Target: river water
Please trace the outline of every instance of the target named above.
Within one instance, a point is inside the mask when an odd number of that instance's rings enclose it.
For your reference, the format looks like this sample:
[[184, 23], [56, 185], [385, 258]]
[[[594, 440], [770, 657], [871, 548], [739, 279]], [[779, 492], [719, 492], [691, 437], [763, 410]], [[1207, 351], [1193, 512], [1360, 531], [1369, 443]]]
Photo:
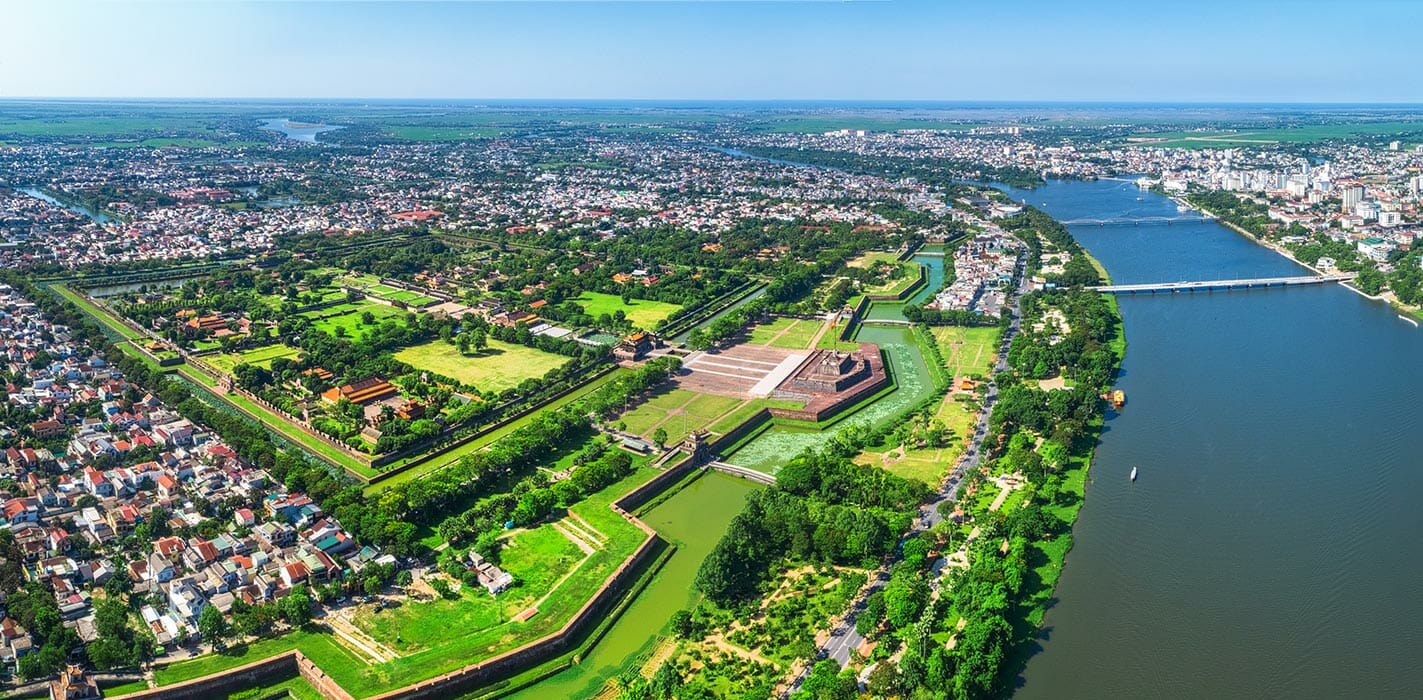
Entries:
[[288, 139], [310, 143], [317, 142], [316, 135], [343, 128], [344, 127], [333, 125], [297, 123], [284, 118], [277, 119], [264, 119], [260, 129], [282, 132]]
[[35, 187], [18, 187], [17, 191], [42, 200], [54, 205], [85, 215], [97, 223], [103, 224], [112, 221], [112, 218], [100, 212], [94, 211], [76, 203], [67, 203], [56, 198]]
[[[1417, 593], [1423, 565], [1407, 539], [1423, 529], [1423, 461], [1420, 456], [1423, 332], [1398, 318], [1392, 310], [1338, 285], [1270, 290], [1125, 297], [1120, 302], [1129, 346], [1119, 384], [1129, 398], [1120, 415], [1109, 414], [1055, 606], [1048, 611], [1042, 650], [1029, 661], [1018, 695], [1023, 698], [1377, 697], [1416, 696], [1422, 686], [1423, 600]], [[1213, 222], [1160, 226], [1072, 227], [1072, 231], [1119, 283], [1307, 274], [1306, 270]], [[1034, 191], [1008, 191], [1059, 218], [1173, 215], [1174, 203], [1119, 181], [1051, 183]], [[1134, 465], [1141, 469], [1137, 483], [1126, 478]]]

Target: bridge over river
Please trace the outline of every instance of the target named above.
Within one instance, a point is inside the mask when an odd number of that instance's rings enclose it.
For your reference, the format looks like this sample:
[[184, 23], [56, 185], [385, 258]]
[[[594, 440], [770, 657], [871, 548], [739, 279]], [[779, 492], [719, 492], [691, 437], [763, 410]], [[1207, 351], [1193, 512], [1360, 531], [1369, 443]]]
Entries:
[[1176, 223], [1195, 223], [1213, 221], [1213, 217], [1197, 214], [1184, 214], [1176, 216], [1118, 217], [1106, 218], [1082, 218], [1063, 220], [1059, 223], [1066, 225], [1087, 225], [1104, 226], [1133, 225], [1137, 226], [1148, 225], [1170, 225]]
[[1164, 283], [1113, 285], [1093, 287], [1094, 291], [1110, 294], [1174, 293], [1185, 292], [1258, 289], [1310, 285], [1319, 285], [1353, 280], [1357, 275], [1353, 273], [1327, 275], [1202, 281], [1187, 281]]

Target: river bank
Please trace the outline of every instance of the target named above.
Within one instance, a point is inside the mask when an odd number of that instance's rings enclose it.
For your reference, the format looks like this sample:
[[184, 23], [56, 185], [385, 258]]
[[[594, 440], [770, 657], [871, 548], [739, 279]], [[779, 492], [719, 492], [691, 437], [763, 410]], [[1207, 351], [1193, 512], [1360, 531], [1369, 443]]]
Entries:
[[[1324, 275], [1329, 273], [1299, 259], [1286, 247], [1278, 243], [1257, 236], [1235, 223], [1204, 208], [1192, 204], [1188, 201], [1172, 198], [1172, 200], [1180, 203], [1213, 219], [1225, 227], [1243, 236], [1252, 242], [1276, 253], [1294, 263], [1319, 275]], [[1340, 284], [1363, 297], [1370, 300], [1388, 303], [1397, 310], [1423, 319], [1423, 307], [1411, 307], [1399, 301], [1389, 293], [1371, 295], [1349, 282], [1341, 282]]]
[[[1108, 412], [1086, 487], [1092, 493], [1077, 517], [1070, 557], [1044, 619], [1045, 632], [1020, 681], [1019, 698], [1374, 697], [1409, 696], [1423, 679], [1410, 651], [1423, 645], [1423, 632], [1398, 621], [1423, 617], [1423, 602], [1395, 593], [1423, 573], [1423, 562], [1390, 544], [1390, 533], [1414, 520], [1423, 477], [1415, 462], [1423, 416], [1413, 409], [1423, 378], [1410, 369], [1423, 349], [1423, 335], [1362, 296], [1323, 285], [1242, 293], [1123, 297], [1119, 299], [1129, 349], [1116, 384], [1130, 399], [1121, 412]], [[1297, 275], [1302, 267], [1216, 221], [1157, 226], [1073, 227], [1073, 234], [1123, 285], [1186, 279], [1236, 279]], [[1034, 203], [1061, 220], [1174, 215], [1176, 206], [1164, 197], [1099, 182], [1054, 183], [1031, 194]], [[1141, 469], [1136, 483], [1126, 477], [1135, 465]]]

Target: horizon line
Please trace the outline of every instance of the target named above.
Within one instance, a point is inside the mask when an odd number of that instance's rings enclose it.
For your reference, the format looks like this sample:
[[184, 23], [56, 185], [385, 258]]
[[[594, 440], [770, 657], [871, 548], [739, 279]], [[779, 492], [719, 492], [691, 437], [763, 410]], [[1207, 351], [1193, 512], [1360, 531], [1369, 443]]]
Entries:
[[360, 96], [352, 97], [322, 96], [291, 97], [285, 96], [108, 96], [52, 95], [0, 95], [0, 102], [17, 101], [208, 101], [253, 102], [267, 101], [308, 102], [332, 101], [349, 102], [371, 101], [390, 102], [414, 101], [559, 103], [564, 102], [759, 103], [898, 104], [910, 103], [931, 104], [1016, 104], [1091, 105], [1213, 105], [1258, 106], [1262, 105], [1379, 106], [1423, 107], [1423, 102], [1336, 100], [1260, 100], [1254, 101], [1219, 99], [1131, 99], [1109, 98], [1056, 99], [1014, 98], [921, 98], [759, 97], [753, 98], [701, 97], [460, 97], [446, 96], [424, 97], [405, 96], [397, 97]]

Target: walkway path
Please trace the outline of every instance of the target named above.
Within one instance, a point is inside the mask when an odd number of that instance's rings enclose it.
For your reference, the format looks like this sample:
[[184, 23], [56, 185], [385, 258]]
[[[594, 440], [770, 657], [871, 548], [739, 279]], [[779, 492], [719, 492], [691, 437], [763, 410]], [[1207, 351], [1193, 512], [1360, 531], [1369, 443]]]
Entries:
[[826, 314], [825, 319], [821, 328], [812, 339], [808, 347], [812, 349], [817, 348], [824, 335], [829, 332], [835, 327], [835, 323], [839, 316], [838, 312], [831, 311]]
[[[951, 471], [935, 499], [921, 506], [919, 516], [906, 537], [929, 530], [943, 520], [938, 511], [939, 504], [956, 500], [964, 474], [979, 466], [982, 456], [982, 443], [988, 432], [988, 420], [998, 396], [996, 384], [989, 380], [983, 406], [974, 427], [969, 445], [964, 455]], [[852, 651], [860, 647], [865, 638], [855, 630], [855, 622], [863, 606], [864, 598], [888, 584], [890, 563], [886, 563], [856, 599], [844, 621], [831, 630], [830, 639], [820, 647], [824, 658], [833, 658], [843, 667], [849, 663]], [[1024, 272], [1024, 259], [1020, 258], [1015, 271], [1020, 281], [1003, 307], [1010, 315], [1010, 323], [1001, 336], [993, 374], [1007, 370], [1007, 349], [1021, 327], [1021, 298], [1029, 290], [1030, 282]], [[806, 675], [803, 671], [790, 685], [782, 697], [787, 697], [799, 688]], [[932, 586], [937, 590], [937, 579]]]

